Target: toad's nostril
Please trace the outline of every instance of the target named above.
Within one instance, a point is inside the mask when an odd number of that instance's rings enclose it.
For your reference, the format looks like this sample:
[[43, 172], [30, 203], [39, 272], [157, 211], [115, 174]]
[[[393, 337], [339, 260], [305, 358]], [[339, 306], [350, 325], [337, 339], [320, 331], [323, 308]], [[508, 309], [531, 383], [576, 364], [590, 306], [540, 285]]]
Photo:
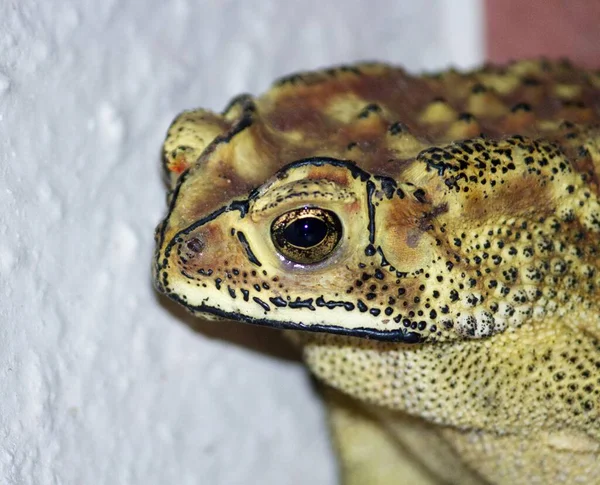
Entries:
[[205, 247], [205, 243], [203, 241], [196, 237], [194, 237], [187, 241], [186, 245], [189, 250], [195, 253], [199, 253], [203, 251]]

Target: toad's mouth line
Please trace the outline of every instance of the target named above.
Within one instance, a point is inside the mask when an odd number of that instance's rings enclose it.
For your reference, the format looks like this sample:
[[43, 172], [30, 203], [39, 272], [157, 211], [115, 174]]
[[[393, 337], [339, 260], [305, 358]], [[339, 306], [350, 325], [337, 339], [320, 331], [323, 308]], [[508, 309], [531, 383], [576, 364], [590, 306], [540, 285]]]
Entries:
[[416, 344], [424, 342], [423, 336], [420, 333], [398, 329], [386, 331], [367, 328], [365, 327], [347, 328], [337, 325], [333, 325], [313, 324], [307, 325], [300, 322], [280, 321], [263, 318], [258, 318], [231, 311], [226, 311], [203, 303], [199, 305], [191, 305], [176, 294], [169, 293], [165, 294], [172, 300], [184, 306], [193, 313], [206, 313], [230, 320], [285, 330], [307, 331], [311, 332], [326, 333], [394, 343]]

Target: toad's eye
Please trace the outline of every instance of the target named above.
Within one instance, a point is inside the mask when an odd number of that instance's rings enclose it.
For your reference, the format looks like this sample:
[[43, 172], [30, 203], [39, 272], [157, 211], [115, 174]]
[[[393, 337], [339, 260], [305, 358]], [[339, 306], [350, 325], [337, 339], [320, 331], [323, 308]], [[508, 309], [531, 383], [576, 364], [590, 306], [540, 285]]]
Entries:
[[304, 264], [316, 264], [330, 256], [339, 243], [342, 233], [342, 226], [340, 220], [336, 214], [324, 209], [313, 207], [306, 207], [287, 212], [276, 218], [271, 225], [271, 236], [276, 249], [286, 259], [295, 263]]

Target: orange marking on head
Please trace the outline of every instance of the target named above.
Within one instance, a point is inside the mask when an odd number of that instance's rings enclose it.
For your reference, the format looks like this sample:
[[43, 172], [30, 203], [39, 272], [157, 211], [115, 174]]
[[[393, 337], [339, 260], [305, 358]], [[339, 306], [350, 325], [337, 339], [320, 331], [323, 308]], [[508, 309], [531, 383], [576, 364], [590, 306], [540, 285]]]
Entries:
[[188, 168], [189, 166], [184, 156], [179, 156], [170, 162], [168, 165], [169, 170], [177, 174], [180, 174]]

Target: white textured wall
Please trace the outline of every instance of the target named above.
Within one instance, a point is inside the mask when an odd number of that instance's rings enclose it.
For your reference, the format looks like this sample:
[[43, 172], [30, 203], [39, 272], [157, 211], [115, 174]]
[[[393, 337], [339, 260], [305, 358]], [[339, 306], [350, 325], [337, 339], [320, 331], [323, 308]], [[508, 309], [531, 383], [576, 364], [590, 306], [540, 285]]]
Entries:
[[274, 77], [292, 71], [358, 59], [380, 59], [403, 63], [412, 69], [439, 67], [455, 61], [468, 66], [480, 58], [477, 0], [453, 1], [260, 0], [78, 1], [0, 1], [0, 483], [6, 484], [305, 484], [334, 484], [335, 471], [326, 437], [323, 411], [304, 371], [276, 332], [232, 324], [198, 323], [156, 296], [149, 281], [154, 227], [166, 209], [159, 168], [159, 148], [168, 123], [178, 111], [198, 105], [220, 110], [230, 97], [241, 91], [261, 92]]

